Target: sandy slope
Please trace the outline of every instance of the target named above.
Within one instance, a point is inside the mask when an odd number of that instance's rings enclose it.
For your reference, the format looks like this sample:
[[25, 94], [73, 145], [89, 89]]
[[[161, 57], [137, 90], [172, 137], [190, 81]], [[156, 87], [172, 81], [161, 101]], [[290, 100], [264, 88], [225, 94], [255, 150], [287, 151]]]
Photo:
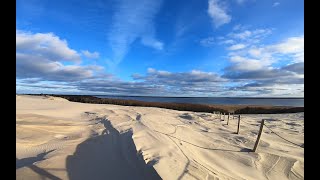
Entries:
[[17, 95], [16, 100], [17, 104], [16, 117], [16, 167], [17, 179], [42, 179], [43, 177], [51, 179], [161, 179], [213, 179], [304, 179], [304, 149], [284, 141], [265, 127], [257, 152], [250, 152], [254, 144], [259, 127], [259, 123], [262, 118], [268, 119], [266, 123], [269, 127], [280, 135], [297, 144], [304, 144], [304, 113], [273, 115], [243, 115], [242, 120], [240, 134], [235, 134], [237, 120], [230, 118], [229, 125], [219, 119], [217, 115], [206, 113], [198, 113], [154, 108], [74, 103], [60, 98], [47, 97], [23, 96]]

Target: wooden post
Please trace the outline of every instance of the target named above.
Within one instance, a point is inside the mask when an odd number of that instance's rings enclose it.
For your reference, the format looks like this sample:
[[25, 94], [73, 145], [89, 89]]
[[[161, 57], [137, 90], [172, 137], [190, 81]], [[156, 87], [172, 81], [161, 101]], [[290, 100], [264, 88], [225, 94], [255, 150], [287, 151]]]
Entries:
[[227, 126], [229, 122], [229, 120], [230, 112], [228, 115]]
[[253, 149], [253, 152], [256, 152], [257, 147], [259, 143], [261, 136], [264, 124], [264, 121], [266, 120], [262, 119], [259, 131], [258, 136]]
[[233, 114], [233, 120], [234, 118], [234, 112]]
[[237, 134], [239, 134], [240, 126], [240, 115], [238, 115], [238, 121]]
[[229, 112], [228, 117], [227, 126], [229, 122], [229, 119], [230, 113]]

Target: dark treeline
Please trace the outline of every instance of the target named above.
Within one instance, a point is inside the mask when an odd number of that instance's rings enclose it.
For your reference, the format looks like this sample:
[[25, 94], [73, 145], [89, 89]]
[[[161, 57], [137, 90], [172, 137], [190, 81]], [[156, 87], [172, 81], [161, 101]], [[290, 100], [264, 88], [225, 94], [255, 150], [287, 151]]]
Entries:
[[[207, 112], [211, 113], [214, 111], [219, 111], [223, 113], [230, 113], [234, 112], [236, 114], [263, 114], [286, 113], [291, 113], [304, 112], [304, 107], [294, 107], [278, 106], [266, 107], [248, 106], [244, 106], [246, 107], [240, 106], [234, 110], [229, 110], [228, 106], [211, 105], [201, 104], [179, 103], [152, 102], [147, 102], [135, 100], [114, 99], [108, 98], [100, 98], [88, 95], [64, 95], [46, 94], [46, 95], [64, 98], [70, 101], [75, 102], [87, 103], [98, 104], [110, 104], [128, 106], [154, 107], [164, 108], [169, 109], [184, 111], [203, 112]], [[44, 95], [43, 93], [39, 95]]]
[[304, 112], [304, 107], [274, 107], [270, 108], [256, 107], [244, 107], [246, 108], [242, 108], [235, 111], [236, 114], [270, 114], [287, 113], [291, 113]]

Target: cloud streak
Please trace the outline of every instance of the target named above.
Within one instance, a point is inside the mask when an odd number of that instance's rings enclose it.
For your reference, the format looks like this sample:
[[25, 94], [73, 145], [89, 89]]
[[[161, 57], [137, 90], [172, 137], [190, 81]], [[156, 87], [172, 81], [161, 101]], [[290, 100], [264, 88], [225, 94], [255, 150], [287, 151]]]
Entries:
[[202, 39], [199, 41], [201, 45], [205, 47], [209, 47], [213, 45], [215, 42], [214, 38], [213, 37], [210, 37]]
[[128, 52], [129, 52], [131, 44], [135, 41], [140, 38], [141, 39], [141, 43], [152, 48], [159, 50], [163, 49], [163, 43], [155, 38], [155, 31], [154, 24], [153, 20], [156, 14], [159, 10], [161, 6], [162, 2], [161, 0], [142, 0], [138, 2], [134, 1], [130, 1], [120, 0], [112, 19], [111, 29], [108, 35], [108, 41], [113, 53], [113, 57], [109, 64], [116, 65], [121, 62]]
[[233, 50], [231, 51], [238, 50], [245, 48], [247, 46], [244, 44], [236, 44], [231, 46], [227, 49], [229, 50]]

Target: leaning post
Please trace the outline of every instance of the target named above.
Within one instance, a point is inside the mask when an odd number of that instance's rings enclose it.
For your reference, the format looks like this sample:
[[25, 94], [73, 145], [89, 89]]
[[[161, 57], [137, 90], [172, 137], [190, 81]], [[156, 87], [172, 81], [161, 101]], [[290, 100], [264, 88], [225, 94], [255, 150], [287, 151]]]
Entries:
[[237, 134], [239, 134], [240, 128], [240, 115], [238, 115], [238, 121]]
[[261, 136], [264, 124], [264, 121], [266, 120], [262, 119], [259, 131], [258, 136], [253, 149], [253, 152], [256, 152], [257, 147], [259, 143]]

